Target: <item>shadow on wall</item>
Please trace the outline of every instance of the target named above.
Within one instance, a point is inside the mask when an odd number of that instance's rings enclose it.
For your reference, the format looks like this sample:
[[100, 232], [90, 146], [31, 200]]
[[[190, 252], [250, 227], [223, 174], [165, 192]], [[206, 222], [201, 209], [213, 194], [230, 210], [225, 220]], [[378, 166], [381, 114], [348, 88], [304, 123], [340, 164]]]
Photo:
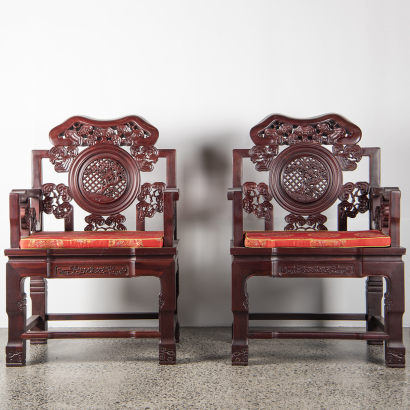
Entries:
[[[178, 236], [181, 240], [180, 251], [180, 271], [181, 277], [180, 286], [179, 313], [181, 324], [185, 326], [230, 326], [232, 322], [231, 299], [230, 241], [232, 237], [232, 203], [227, 200], [227, 188], [232, 185], [232, 151], [236, 138], [228, 136], [211, 138], [208, 134], [207, 138], [196, 138], [195, 141], [207, 141], [207, 143], [190, 147], [190, 152], [178, 151], [180, 173], [178, 184], [181, 192], [178, 208]], [[303, 311], [322, 312], [324, 305], [322, 284], [320, 280], [309, 283], [295, 279], [288, 281], [282, 280], [268, 281], [264, 278], [253, 278], [249, 281], [250, 311]], [[262, 229], [263, 224], [255, 218], [255, 229]]]

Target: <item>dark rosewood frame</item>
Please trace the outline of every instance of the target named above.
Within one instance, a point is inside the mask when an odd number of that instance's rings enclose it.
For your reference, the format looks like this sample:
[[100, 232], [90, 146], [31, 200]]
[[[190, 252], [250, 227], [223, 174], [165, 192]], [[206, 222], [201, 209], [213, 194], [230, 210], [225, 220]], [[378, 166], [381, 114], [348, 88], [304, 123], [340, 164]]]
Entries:
[[[232, 302], [233, 322], [232, 365], [248, 365], [248, 339], [297, 339], [301, 338], [322, 339], [354, 339], [367, 340], [368, 344], [385, 344], [385, 362], [388, 367], [405, 367], [405, 349], [402, 339], [402, 318], [404, 311], [404, 265], [402, 257], [406, 250], [400, 246], [400, 190], [396, 188], [380, 188], [380, 148], [362, 148], [362, 155], [369, 157], [370, 188], [369, 203], [370, 229], [380, 229], [391, 237], [391, 247], [385, 248], [244, 248], [243, 213], [243, 159], [251, 158], [251, 150], [241, 149], [233, 149], [233, 188], [228, 190], [228, 199], [233, 201], [233, 239], [231, 243], [232, 267]], [[349, 277], [354, 278], [367, 277], [366, 292], [366, 314], [257, 313], [250, 313], [247, 289], [247, 279], [252, 276], [283, 277]], [[329, 331], [312, 332], [307, 329], [295, 331], [256, 331], [249, 328], [249, 320], [358, 320], [366, 322], [367, 330], [363, 332], [353, 329], [341, 332]], [[331, 114], [314, 119], [304, 120], [272, 115], [252, 129], [251, 134], [253, 141], [258, 144], [262, 144], [264, 140], [258, 137], [257, 130], [267, 126], [275, 119], [304, 126], [331, 117], [344, 120], [343, 126], [348, 128], [352, 124], [338, 115]], [[347, 218], [342, 218], [342, 211], [339, 206], [338, 230], [347, 231]], [[271, 216], [265, 219], [265, 230], [273, 230], [273, 209], [268, 210]], [[386, 278], [387, 289], [384, 298], [384, 318], [382, 314], [383, 284], [383, 277]], [[360, 139], [358, 126], [354, 126], [352, 136], [356, 142]]]
[[[176, 187], [176, 151], [171, 149], [158, 149], [156, 157], [166, 159], [166, 187], [163, 192], [164, 247], [160, 248], [115, 248], [93, 249], [19, 249], [19, 242], [22, 236], [27, 236], [30, 232], [30, 223], [25, 216], [27, 209], [34, 209], [37, 219], [31, 222], [37, 226], [37, 232], [42, 230], [43, 197], [42, 192], [42, 160], [50, 157], [49, 150], [32, 150], [32, 189], [22, 190], [13, 190], [10, 195], [10, 229], [11, 247], [4, 251], [9, 260], [6, 266], [7, 296], [6, 302], [9, 321], [9, 337], [6, 349], [6, 366], [23, 366], [26, 361], [26, 340], [30, 340], [32, 344], [46, 343], [48, 339], [87, 338], [159, 338], [159, 364], [176, 364], [176, 344], [179, 340], [179, 326], [177, 314], [177, 300], [179, 291], [178, 252], [178, 244], [176, 226], [176, 202], [179, 198], [179, 191]], [[55, 314], [47, 312], [47, 278], [81, 278], [85, 277], [102, 278], [138, 277], [141, 276], [153, 276], [159, 278], [161, 287], [158, 312], [147, 313]], [[121, 331], [112, 330], [96, 331], [48, 331], [48, 321], [65, 320], [119, 320], [121, 319], [159, 319], [159, 329], [154, 331], [141, 330]], [[63, 131], [74, 122], [80, 120], [95, 126], [107, 127], [120, 125], [129, 120], [137, 121], [143, 130], [148, 130], [154, 144], [158, 137], [158, 130], [140, 117], [132, 116], [121, 119], [109, 121], [100, 121], [79, 117], [72, 118], [50, 132], [51, 136]], [[24, 291], [24, 280], [30, 276], [30, 294], [32, 302], [32, 317], [26, 318], [26, 295]], [[145, 230], [145, 215], [137, 209], [137, 230]], [[65, 222], [65, 232], [73, 231], [73, 212], [71, 209]], [[62, 272], [58, 267], [74, 266], [85, 269]]]

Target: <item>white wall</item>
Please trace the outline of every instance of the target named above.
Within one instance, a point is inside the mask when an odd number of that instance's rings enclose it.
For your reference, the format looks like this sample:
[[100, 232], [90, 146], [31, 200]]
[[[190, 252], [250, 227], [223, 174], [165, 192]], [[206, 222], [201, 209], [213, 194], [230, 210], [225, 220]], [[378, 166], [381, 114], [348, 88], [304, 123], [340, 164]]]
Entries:
[[[230, 302], [230, 263], [229, 250], [231, 205], [226, 199], [226, 190], [230, 185], [232, 148], [252, 148], [248, 130], [269, 113], [277, 112], [296, 117], [308, 117], [330, 112], [340, 113], [360, 126], [363, 132], [362, 146], [382, 146], [382, 184], [402, 188], [402, 245], [410, 247], [410, 220], [406, 211], [410, 202], [408, 153], [410, 147], [408, 130], [410, 51], [410, 4], [407, 0], [271, 1], [208, 0], [204, 1], [82, 1], [65, 2], [45, 1], [0, 1], [0, 52], [0, 98], [2, 121], [2, 198], [0, 202], [3, 228], [1, 235], [2, 249], [9, 246], [8, 217], [8, 193], [12, 188], [30, 188], [30, 149], [49, 149], [48, 131], [71, 115], [80, 114], [102, 119], [134, 114], [142, 115], [160, 130], [159, 148], [177, 148], [178, 174], [181, 197], [179, 205], [179, 236], [181, 240], [181, 274], [180, 319], [185, 326], [229, 325], [231, 321]], [[321, 280], [287, 281], [254, 278], [249, 285], [251, 309], [320, 310], [359, 312], [364, 310], [364, 284], [362, 280], [338, 281]], [[127, 281], [93, 280], [50, 282], [50, 311], [113, 311], [140, 309], [152, 310], [157, 307], [158, 283], [152, 277]], [[0, 306], [5, 306], [5, 279], [3, 258], [1, 277]], [[5, 310], [0, 308], [0, 327], [8, 326]], [[406, 313], [404, 324], [410, 326], [410, 314]], [[262, 302], [263, 295], [272, 297], [270, 302]], [[77, 229], [82, 229], [82, 221], [77, 221]], [[410, 289], [407, 285], [407, 301], [410, 296]]]

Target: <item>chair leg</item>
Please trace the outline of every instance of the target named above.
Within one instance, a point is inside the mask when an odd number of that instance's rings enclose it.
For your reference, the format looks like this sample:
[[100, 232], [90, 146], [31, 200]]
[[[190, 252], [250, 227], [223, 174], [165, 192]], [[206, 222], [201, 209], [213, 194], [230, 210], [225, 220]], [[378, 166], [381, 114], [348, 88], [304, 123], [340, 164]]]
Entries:
[[13, 267], [10, 263], [6, 263], [6, 287], [7, 291], [6, 300], [6, 309], [8, 317], [9, 326], [8, 327], [8, 342], [6, 348], [6, 366], [10, 367], [15, 366], [23, 366], [26, 362], [26, 341], [21, 338], [21, 336], [25, 329], [26, 315], [26, 296], [24, 292], [24, 281], [20, 276], [18, 270]]
[[[368, 319], [367, 322], [367, 331], [372, 331], [377, 329], [374, 323], [371, 319], [372, 316], [381, 316], [382, 312], [381, 305], [382, 307], [383, 287], [383, 278], [376, 276], [371, 276], [367, 278], [366, 285], [366, 311]], [[373, 345], [383, 345], [383, 340], [368, 340], [366, 344]]]
[[248, 304], [248, 296], [246, 292], [246, 282], [247, 276], [244, 276], [239, 269], [236, 264], [232, 264], [232, 307], [233, 315], [232, 338], [232, 365], [240, 365], [244, 366], [248, 365], [248, 337], [247, 337], [249, 325]]
[[180, 331], [180, 326], [178, 318], [178, 306], [179, 286], [179, 264], [177, 265], [176, 280], [176, 299], [175, 318], [175, 323], [176, 321], [175, 330], [175, 337], [176, 343], [179, 343]]
[[[30, 295], [32, 302], [32, 314], [41, 316], [41, 321], [31, 330], [40, 331], [44, 331], [48, 330], [48, 324], [46, 321], [45, 317], [47, 310], [47, 282], [45, 278], [41, 277], [30, 277]], [[30, 344], [46, 344], [48, 339], [34, 339], [30, 341]]]
[[385, 296], [385, 329], [389, 335], [389, 340], [386, 340], [385, 345], [385, 362], [388, 367], [405, 367], [405, 349], [402, 336], [403, 330], [402, 323], [402, 319], [404, 311], [404, 262], [399, 262], [392, 273], [388, 275], [387, 286], [387, 290]]
[[160, 278], [161, 284], [161, 288], [159, 312], [159, 330], [161, 334], [161, 337], [159, 345], [159, 364], [176, 364], [176, 323], [175, 319], [176, 301], [176, 281], [175, 264], [173, 261], [168, 268], [163, 273]]

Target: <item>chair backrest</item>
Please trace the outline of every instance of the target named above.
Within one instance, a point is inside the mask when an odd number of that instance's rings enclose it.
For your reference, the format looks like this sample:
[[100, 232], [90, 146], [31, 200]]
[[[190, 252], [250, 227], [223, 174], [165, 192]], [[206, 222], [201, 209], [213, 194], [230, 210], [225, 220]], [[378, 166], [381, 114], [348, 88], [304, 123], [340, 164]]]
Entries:
[[[296, 119], [273, 113], [251, 129], [250, 135], [255, 147], [249, 150], [234, 150], [233, 179], [233, 188], [231, 196], [240, 191], [243, 193], [243, 210], [265, 220], [265, 230], [273, 229], [273, 207], [270, 201], [274, 198], [277, 203], [289, 213], [285, 218], [285, 230], [327, 230], [325, 223], [327, 219], [323, 213], [339, 199], [338, 210], [338, 230], [347, 230], [347, 218], [369, 211], [369, 202], [370, 189], [380, 187], [380, 148], [363, 148], [358, 145], [362, 134], [359, 127], [337, 114], [330, 114], [308, 119]], [[256, 171], [269, 171], [269, 184], [242, 181], [243, 158], [249, 158], [255, 165]], [[369, 156], [369, 181], [343, 183], [343, 173], [356, 170], [358, 162], [365, 156]], [[243, 232], [242, 209], [234, 210], [234, 246], [243, 246]], [[372, 210], [370, 219], [372, 227], [379, 222], [374, 216], [376, 210]], [[331, 145], [330, 151], [322, 145]]]
[[[136, 212], [137, 230], [145, 230], [145, 217], [151, 217], [158, 212], [163, 212], [164, 192], [165, 188], [176, 188], [175, 161], [175, 150], [162, 150], [155, 147], [158, 137], [158, 130], [141, 117], [129, 116], [115, 120], [101, 121], [75, 115], [51, 130], [49, 135], [53, 146], [49, 151], [39, 150], [33, 151], [33, 189], [40, 189], [43, 197], [43, 201], [32, 199], [31, 205], [39, 216], [37, 222], [37, 230], [42, 230], [41, 211], [65, 220], [65, 231], [73, 231], [73, 208], [70, 203], [73, 199], [80, 207], [90, 213], [85, 219], [85, 230], [125, 230], [125, 217], [121, 213], [138, 199]], [[42, 184], [42, 158], [48, 158], [58, 173], [68, 173], [68, 185], [48, 183]], [[142, 183], [141, 172], [152, 171], [159, 158], [166, 158], [166, 182]], [[129, 153], [124, 147], [129, 146]]]

